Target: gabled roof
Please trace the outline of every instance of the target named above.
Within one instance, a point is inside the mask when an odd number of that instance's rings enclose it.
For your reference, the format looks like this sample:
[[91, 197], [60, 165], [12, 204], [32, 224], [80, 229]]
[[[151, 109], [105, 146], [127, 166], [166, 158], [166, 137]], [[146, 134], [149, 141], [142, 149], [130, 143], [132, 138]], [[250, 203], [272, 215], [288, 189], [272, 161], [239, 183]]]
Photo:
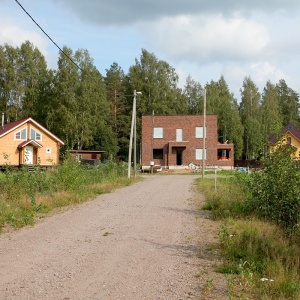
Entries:
[[[296, 138], [300, 141], [300, 131], [294, 124], [290, 123], [289, 124], [281, 129], [281, 135], [283, 135], [289, 132], [290, 133]], [[269, 137], [269, 142], [273, 143], [274, 144], [278, 141], [275, 134], [270, 134]]]
[[30, 122], [32, 123], [42, 131], [46, 132], [46, 133], [58, 142], [63, 145], [64, 145], [64, 142], [36, 121], [33, 118], [29, 117], [27, 118], [5, 124], [0, 126], [0, 138], [13, 131], [21, 126], [26, 123]]
[[25, 141], [18, 145], [18, 148], [22, 148], [28, 146], [26, 145], [31, 144], [37, 147], [42, 148], [43, 146], [39, 143], [36, 141], [32, 139]]

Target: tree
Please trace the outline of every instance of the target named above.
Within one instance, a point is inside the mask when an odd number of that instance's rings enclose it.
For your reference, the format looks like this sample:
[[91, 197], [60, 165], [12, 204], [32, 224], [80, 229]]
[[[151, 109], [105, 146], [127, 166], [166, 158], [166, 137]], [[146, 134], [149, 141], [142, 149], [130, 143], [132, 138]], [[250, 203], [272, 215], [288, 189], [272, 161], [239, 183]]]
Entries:
[[[71, 49], [64, 47], [58, 61], [58, 69], [55, 76], [55, 97], [52, 102], [47, 118], [47, 123], [52, 125], [55, 129], [65, 141], [68, 148], [84, 149], [98, 147], [105, 150], [112, 155], [116, 154], [117, 148], [116, 141], [108, 121], [110, 117], [109, 112], [109, 104], [106, 100], [106, 92], [103, 78], [93, 64], [93, 61], [87, 50], [78, 50], [73, 54]], [[73, 62], [68, 58], [72, 58]]]
[[186, 83], [183, 91], [183, 95], [184, 95], [186, 99], [187, 113], [190, 114], [203, 114], [203, 97], [204, 91], [200, 83], [197, 82], [193, 80], [191, 76], [189, 75], [186, 80]]
[[120, 159], [125, 160], [128, 155], [128, 143], [129, 139], [131, 116], [130, 118], [129, 110], [126, 104], [125, 85], [125, 75], [122, 69], [118, 65], [117, 63], [113, 63], [110, 68], [106, 70], [106, 75], [105, 82], [107, 98], [108, 102], [110, 105], [110, 124], [115, 135], [118, 145], [119, 149], [117, 154]]
[[0, 53], [1, 83], [1, 107], [3, 112], [5, 112], [7, 118], [11, 120], [15, 120], [19, 119], [22, 111], [22, 96], [24, 92], [22, 86], [19, 73], [18, 72], [20, 68], [19, 64], [18, 55], [18, 49], [6, 44], [0, 49]]
[[250, 77], [245, 77], [243, 84], [243, 88], [239, 91], [241, 91], [241, 101], [239, 109], [242, 123], [244, 127], [244, 150], [243, 152], [246, 159], [255, 159], [259, 157], [263, 148], [263, 140], [261, 127], [260, 106], [260, 94], [257, 87], [251, 79]]
[[23, 93], [21, 97], [22, 97], [22, 114], [24, 117], [31, 116], [38, 119], [39, 112], [37, 111], [45, 104], [44, 99], [47, 81], [49, 76], [48, 73], [46, 61], [44, 57], [38, 49], [33, 44], [27, 41], [22, 44], [19, 50], [18, 49], [19, 55], [18, 60], [20, 81], [22, 88]]
[[166, 62], [157, 59], [155, 55], [148, 52], [144, 49], [142, 49], [142, 54], [140, 58], [140, 61], [136, 59], [134, 65], [130, 67], [128, 77], [129, 77], [132, 93], [134, 89], [143, 93], [139, 98], [137, 104], [137, 114], [140, 118], [141, 115], [152, 114], [153, 109], [155, 114], [169, 114], [186, 113], [186, 104], [182, 95], [181, 91], [177, 86], [179, 78], [175, 71], [175, 69]]
[[239, 158], [241, 155], [243, 136], [243, 127], [239, 116], [237, 103], [233, 96], [230, 92], [227, 84], [223, 76], [221, 76], [218, 82], [212, 81], [206, 85], [207, 95], [207, 113], [218, 114], [218, 136], [220, 142], [224, 142], [228, 141], [235, 144], [235, 158]]
[[296, 126], [300, 126], [299, 117], [299, 95], [295, 91], [288, 87], [285, 81], [282, 78], [276, 86], [278, 91], [279, 97], [279, 103], [281, 110], [281, 111], [283, 118], [283, 124], [285, 127], [288, 123], [292, 123]]
[[262, 131], [264, 143], [267, 143], [269, 134], [274, 133], [279, 133], [282, 127], [283, 123], [283, 115], [282, 117], [279, 101], [280, 101], [278, 91], [276, 86], [269, 81], [265, 85], [262, 96], [262, 101], [260, 109], [260, 115], [262, 116], [261, 123], [262, 127]]

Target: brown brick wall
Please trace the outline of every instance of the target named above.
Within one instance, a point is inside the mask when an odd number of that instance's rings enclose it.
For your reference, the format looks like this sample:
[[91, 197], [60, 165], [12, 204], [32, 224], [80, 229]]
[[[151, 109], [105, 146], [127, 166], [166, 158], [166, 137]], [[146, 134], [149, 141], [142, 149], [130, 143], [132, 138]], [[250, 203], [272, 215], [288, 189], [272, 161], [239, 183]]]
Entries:
[[[182, 150], [182, 158], [181, 165], [188, 165], [189, 163], [202, 164], [202, 160], [196, 160], [196, 149], [198, 148], [203, 149], [203, 138], [196, 138], [196, 127], [203, 127], [203, 115], [175, 115], [173, 116], [154, 116], [153, 123], [153, 127], [163, 127], [163, 138], [153, 138], [153, 149], [163, 148], [163, 160], [158, 160], [154, 159], [154, 163], [166, 166], [170, 166], [177, 165], [177, 150]], [[205, 163], [208, 164], [217, 165], [218, 160], [217, 151], [218, 147], [217, 124], [217, 115], [206, 115], [206, 138], [205, 142], [207, 157]], [[142, 166], [149, 166], [151, 158], [152, 116], [142, 116]], [[182, 142], [176, 142], [176, 129], [182, 129]], [[232, 162], [228, 161], [222, 161], [221, 165], [232, 164], [233, 166], [233, 159]], [[231, 155], [233, 158], [233, 144], [232, 147], [228, 146], [232, 151]]]

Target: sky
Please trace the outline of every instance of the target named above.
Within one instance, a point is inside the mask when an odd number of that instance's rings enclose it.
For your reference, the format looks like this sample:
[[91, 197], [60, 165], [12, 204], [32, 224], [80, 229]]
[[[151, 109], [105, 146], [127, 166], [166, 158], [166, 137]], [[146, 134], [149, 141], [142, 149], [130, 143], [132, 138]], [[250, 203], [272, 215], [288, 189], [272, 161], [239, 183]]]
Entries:
[[284, 79], [289, 87], [300, 93], [300, 0], [148, 0], [17, 0], [0, 0], [0, 45], [8, 44], [15, 47], [20, 46], [26, 39], [34, 44], [46, 58], [49, 68], [56, 68], [59, 50], [46, 36], [20, 7], [18, 1], [59, 47], [67, 46], [74, 51], [78, 49], [87, 49], [94, 61], [95, 65], [104, 77], [107, 70], [115, 61], [127, 74], [130, 66], [135, 65], [135, 59], [139, 60], [143, 49], [155, 55], [157, 59], [165, 61], [171, 65], [179, 76], [179, 86], [183, 88], [186, 80], [189, 75], [203, 86], [212, 80], [217, 81], [223, 75], [230, 89], [238, 101], [245, 76], [252, 78], [261, 94], [267, 81], [277, 84], [280, 79]]

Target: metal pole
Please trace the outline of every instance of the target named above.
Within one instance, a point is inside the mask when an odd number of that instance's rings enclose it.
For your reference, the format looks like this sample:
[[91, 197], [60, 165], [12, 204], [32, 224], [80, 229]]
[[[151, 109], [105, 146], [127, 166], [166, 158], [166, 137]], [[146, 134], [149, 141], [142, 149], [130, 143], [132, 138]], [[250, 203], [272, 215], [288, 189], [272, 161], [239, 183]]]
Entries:
[[135, 117], [136, 99], [136, 90], [134, 90], [133, 107], [132, 116], [131, 127], [130, 140], [129, 147], [128, 164], [128, 178], [130, 178], [131, 169], [131, 165], [132, 147], [132, 141], [133, 137], [134, 121]]
[[206, 131], [206, 89], [204, 89], [204, 102], [203, 119], [203, 145], [202, 162], [202, 178], [204, 178], [205, 168], [205, 157], [206, 159], [205, 151], [205, 147]]

